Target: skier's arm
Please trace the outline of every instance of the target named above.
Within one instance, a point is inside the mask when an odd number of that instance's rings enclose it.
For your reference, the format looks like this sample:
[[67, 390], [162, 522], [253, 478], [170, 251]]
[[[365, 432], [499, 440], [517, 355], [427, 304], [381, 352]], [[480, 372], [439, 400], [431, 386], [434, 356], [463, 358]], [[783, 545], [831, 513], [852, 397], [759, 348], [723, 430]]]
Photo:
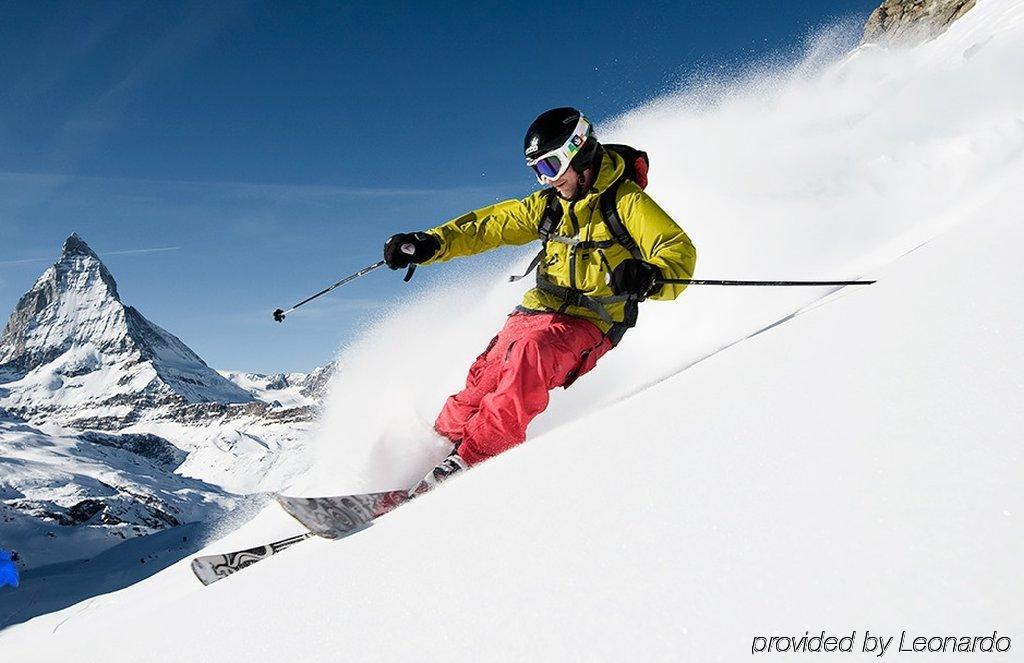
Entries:
[[[696, 250], [690, 239], [674, 220], [643, 191], [628, 181], [620, 189], [618, 209], [624, 224], [638, 245], [644, 260], [658, 267], [663, 278], [692, 278], [696, 260]], [[648, 298], [660, 300], [673, 300], [688, 286], [665, 284]]]
[[539, 239], [539, 223], [544, 205], [540, 195], [536, 193], [522, 200], [508, 200], [472, 211], [427, 231], [440, 241], [441, 247], [425, 264], [447, 261], [453, 258], [477, 254], [504, 245], [521, 245]]

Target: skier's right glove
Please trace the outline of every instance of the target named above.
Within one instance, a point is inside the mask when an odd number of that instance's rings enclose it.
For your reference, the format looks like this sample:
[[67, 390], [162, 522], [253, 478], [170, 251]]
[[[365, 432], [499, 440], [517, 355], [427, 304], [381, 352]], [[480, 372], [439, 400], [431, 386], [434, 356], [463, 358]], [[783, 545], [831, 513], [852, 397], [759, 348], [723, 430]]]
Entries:
[[435, 237], [424, 232], [394, 234], [384, 245], [384, 259], [387, 266], [393, 270], [405, 268], [414, 263], [419, 264], [433, 257], [441, 248], [440, 241]]

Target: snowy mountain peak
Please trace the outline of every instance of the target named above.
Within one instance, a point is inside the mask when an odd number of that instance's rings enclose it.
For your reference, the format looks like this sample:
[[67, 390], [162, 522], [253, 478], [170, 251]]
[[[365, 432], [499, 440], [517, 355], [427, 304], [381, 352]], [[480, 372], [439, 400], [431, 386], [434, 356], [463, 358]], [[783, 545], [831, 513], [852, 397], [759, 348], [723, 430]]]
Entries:
[[71, 255], [86, 255], [98, 259], [98, 257], [87, 244], [78, 234], [73, 232], [65, 241], [62, 248], [61, 258]]
[[22, 375], [50, 361], [67, 351], [79, 341], [86, 342], [101, 340], [94, 336], [95, 327], [121, 308], [116, 281], [94, 252], [74, 233], [65, 241], [59, 260], [44, 272], [29, 291], [20, 299], [5, 328], [0, 344], [0, 371]]
[[134, 420], [143, 411], [159, 404], [212, 402], [241, 403], [253, 401], [253, 397], [209, 368], [204, 361], [176, 337], [146, 319], [139, 311], [121, 302], [114, 278], [95, 252], [75, 233], [65, 240], [59, 260], [46, 270], [18, 303], [0, 339], [0, 378], [9, 394], [3, 405], [20, 416], [72, 424], [87, 410], [91, 414], [85, 419]]
[[63, 243], [61, 255], [53, 267], [60, 273], [67, 274], [73, 272], [90, 272], [95, 271], [95, 276], [101, 284], [107, 288], [108, 294], [116, 300], [120, 301], [116, 282], [99, 257], [76, 233], [72, 233]]

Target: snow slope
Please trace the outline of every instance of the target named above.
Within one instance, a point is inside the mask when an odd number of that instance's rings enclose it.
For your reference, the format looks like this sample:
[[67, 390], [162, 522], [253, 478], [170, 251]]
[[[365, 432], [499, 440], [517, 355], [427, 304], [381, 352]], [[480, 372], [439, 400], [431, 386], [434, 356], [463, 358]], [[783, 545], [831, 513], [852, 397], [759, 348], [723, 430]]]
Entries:
[[[685, 159], [653, 151], [652, 194], [679, 217], [698, 245], [701, 276], [836, 277], [871, 272], [878, 285], [834, 293], [690, 290], [678, 303], [645, 306], [639, 328], [591, 375], [557, 397], [526, 443], [342, 542], [311, 541], [208, 588], [197, 585], [184, 561], [134, 586], [0, 632], [0, 649], [15, 660], [54, 660], [72, 650], [81, 661], [278, 660], [740, 660], [749, 657], [752, 637], [817, 631], [925, 635], [1008, 634], [1015, 638], [1011, 655], [986, 655], [985, 660], [1010, 661], [1024, 645], [1022, 430], [1024, 312], [1018, 304], [1024, 159], [1024, 92], [1016, 69], [1024, 54], [1024, 6], [1007, 0], [984, 0], [937, 41], [903, 53], [864, 48], [836, 65], [810, 59], [730, 86], [690, 89], [620, 120], [612, 135], [644, 146], [646, 130], [687, 147]], [[514, 287], [425, 291], [344, 352], [317, 451], [319, 466], [293, 485], [294, 492], [329, 493], [409, 483], [443, 449], [423, 443], [432, 415], [508, 309]], [[275, 506], [206, 549], [221, 553], [299, 531]], [[434, 350], [414, 367], [394, 347]], [[410, 381], [409, 368], [431, 379]]]
[[4, 472], [0, 490], [0, 520], [4, 545], [16, 549], [31, 568], [74, 559], [84, 559], [130, 538], [142, 536], [186, 523], [221, 518], [238, 501], [218, 487], [174, 473], [186, 454], [159, 437], [89, 433], [80, 435], [50, 436], [24, 423], [0, 417], [0, 455]]

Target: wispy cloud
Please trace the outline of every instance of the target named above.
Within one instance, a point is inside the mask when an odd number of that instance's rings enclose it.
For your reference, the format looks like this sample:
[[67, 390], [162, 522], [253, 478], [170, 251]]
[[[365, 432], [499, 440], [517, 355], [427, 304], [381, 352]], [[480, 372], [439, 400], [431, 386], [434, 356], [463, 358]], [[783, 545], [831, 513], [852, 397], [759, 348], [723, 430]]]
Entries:
[[[131, 255], [146, 254], [179, 250], [181, 246], [174, 246], [172, 247], [160, 247], [133, 249], [103, 252], [101, 255], [105, 256], [120, 255]], [[4, 266], [42, 262], [50, 262], [55, 259], [52, 257], [34, 258], [29, 258], [10, 260], [0, 260], [0, 266]]]
[[[324, 184], [289, 184], [244, 182], [225, 180], [203, 181], [164, 179], [101, 177], [48, 173], [30, 173], [11, 171], [0, 171], [0, 183], [18, 186], [34, 186], [79, 184], [114, 185], [141, 187], [188, 189], [227, 196], [278, 198], [364, 198], [428, 196], [442, 194], [463, 194], [492, 193], [497, 186], [417, 187], [365, 187]], [[513, 187], [513, 183], [505, 183], [505, 187]]]
[[180, 250], [181, 246], [174, 246], [170, 247], [157, 247], [151, 248], [133, 249], [114, 251], [105, 252], [101, 255], [107, 256], [114, 255], [125, 255], [144, 254], [162, 252]]

